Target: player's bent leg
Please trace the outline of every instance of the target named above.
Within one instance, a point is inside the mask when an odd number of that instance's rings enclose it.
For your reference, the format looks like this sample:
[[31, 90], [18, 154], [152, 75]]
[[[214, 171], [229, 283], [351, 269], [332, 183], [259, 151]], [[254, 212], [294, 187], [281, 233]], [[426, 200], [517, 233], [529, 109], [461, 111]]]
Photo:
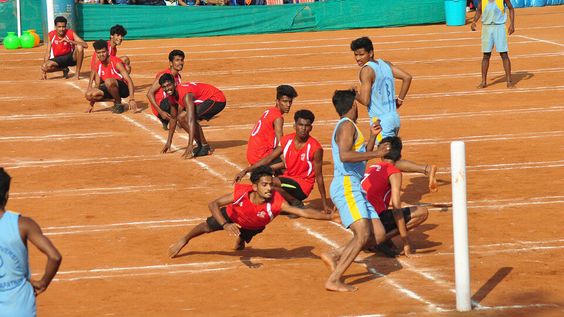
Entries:
[[326, 289], [331, 291], [350, 292], [358, 289], [354, 286], [346, 284], [342, 281], [342, 277], [347, 268], [348, 268], [362, 249], [369, 239], [370, 233], [370, 220], [366, 219], [360, 219], [349, 226], [353, 232], [353, 237], [345, 247], [335, 268], [335, 269], [330, 276], [325, 285]]
[[236, 241], [233, 249], [238, 251], [243, 250], [244, 250], [245, 246], [245, 241], [240, 237], [238, 237]]
[[81, 67], [83, 62], [84, 56], [84, 49], [82, 46], [78, 45], [75, 48], [74, 55], [73, 53], [73, 58], [76, 62], [76, 76], [77, 80], [80, 80], [80, 75]]
[[114, 98], [114, 103], [119, 104], [121, 104], [121, 97], [119, 93], [119, 88], [117, 80], [113, 78], [107, 78], [104, 82], [105, 87], [107, 88], [108, 92], [112, 97], [113, 100]]
[[169, 247], [168, 252], [169, 258], [173, 258], [178, 255], [179, 252], [188, 244], [190, 240], [200, 235], [212, 232], [212, 230], [206, 222], [202, 222], [195, 227], [187, 234], [175, 243]]
[[86, 110], [85, 112], [88, 113], [92, 112], [93, 107], [95, 103], [95, 102], [100, 101], [104, 99], [104, 93], [102, 90], [95, 88], [91, 88], [87, 90], [85, 94], [85, 98], [89, 101], [89, 106]]
[[125, 68], [129, 75], [131, 72], [131, 68], [130, 61], [129, 57], [125, 56], [119, 58], [123, 61], [124, 65]]
[[429, 213], [427, 208], [423, 206], [414, 206], [412, 207], [408, 207], [410, 208], [411, 218], [406, 224], [407, 230], [410, 230], [420, 225], [426, 221], [428, 217]]

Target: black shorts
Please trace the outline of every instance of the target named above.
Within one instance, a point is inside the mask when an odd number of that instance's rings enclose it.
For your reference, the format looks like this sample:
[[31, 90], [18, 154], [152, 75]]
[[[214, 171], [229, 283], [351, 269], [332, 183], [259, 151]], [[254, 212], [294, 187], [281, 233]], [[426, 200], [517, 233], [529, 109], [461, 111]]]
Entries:
[[[170, 103], [168, 98], [166, 98], [162, 100], [159, 105], [160, 109], [169, 114], [171, 114], [171, 108]], [[159, 113], [157, 116], [161, 122], [168, 122], [168, 120], [163, 119], [160, 115]]]
[[[118, 88], [119, 94], [121, 98], [125, 98], [129, 96], [129, 90], [128, 86], [125, 82], [121, 80], [117, 80], [118, 84]], [[109, 93], [108, 89], [103, 82], [102, 82], [98, 88], [104, 92], [104, 99], [113, 99], [112, 95]]]
[[[397, 225], [394, 218], [393, 213], [391, 209], [389, 209], [382, 212], [379, 216], [380, 220], [382, 223], [387, 233], [397, 229]], [[403, 213], [404, 218], [406, 225], [411, 219], [411, 209], [408, 207], [401, 209]]]
[[209, 99], [196, 105], [196, 114], [198, 120], [204, 120], [208, 121], [214, 116], [221, 112], [226, 106], [226, 102], [220, 102]]
[[70, 66], [76, 66], [76, 62], [73, 58], [73, 52], [70, 53], [65, 55], [55, 57], [50, 59], [50, 60], [56, 62], [59, 68], [66, 68]]
[[[240, 233], [239, 237], [247, 243], [251, 241], [254, 236], [262, 232], [265, 228], [257, 229], [250, 229], [240, 228]], [[223, 228], [217, 221], [213, 216], [207, 218], [206, 222], [208, 226], [212, 231], [212, 232], [216, 231], [223, 230]], [[227, 214], [225, 206], [220, 209], [222, 215], [226, 219], [227, 223], [234, 223]]]
[[298, 182], [297, 183], [294, 179], [283, 177], [279, 177], [281, 184], [282, 189], [288, 193], [293, 197], [301, 201], [302, 201], [308, 197], [303, 191], [300, 186]]

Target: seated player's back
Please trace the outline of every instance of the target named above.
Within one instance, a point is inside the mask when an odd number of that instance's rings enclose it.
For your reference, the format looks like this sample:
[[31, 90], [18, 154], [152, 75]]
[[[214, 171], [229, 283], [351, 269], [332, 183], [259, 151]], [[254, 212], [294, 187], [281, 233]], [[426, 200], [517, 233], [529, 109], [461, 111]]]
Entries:
[[179, 99], [178, 103], [182, 108], [186, 107], [184, 100], [184, 96], [189, 93], [192, 93], [194, 99], [194, 103], [197, 104], [202, 102], [206, 100], [212, 100], [220, 102], [225, 102], [226, 100], [224, 95], [222, 91], [212, 85], [206, 84], [204, 83], [188, 82], [179, 85], [176, 87], [178, 94]]

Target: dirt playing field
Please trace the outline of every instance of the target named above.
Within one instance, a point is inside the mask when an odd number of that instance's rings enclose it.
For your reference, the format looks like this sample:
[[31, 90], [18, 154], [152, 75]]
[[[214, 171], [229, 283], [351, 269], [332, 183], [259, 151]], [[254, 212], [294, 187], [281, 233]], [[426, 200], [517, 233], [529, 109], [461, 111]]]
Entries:
[[[509, 43], [515, 89], [506, 89], [500, 55], [492, 54], [489, 88], [475, 89], [480, 80], [480, 30], [442, 25], [326, 32], [182, 39], [124, 41], [117, 54], [131, 57], [136, 100], [145, 109], [140, 113], [113, 114], [97, 103], [94, 113], [84, 114], [87, 104], [84, 95], [93, 47], [88, 48], [82, 74], [85, 79], [62, 79], [60, 73], [49, 74], [49, 81], [39, 81], [44, 48], [0, 52], [0, 164], [14, 177], [8, 208], [35, 218], [65, 257], [55, 281], [38, 299], [38, 316], [384, 316], [410, 314], [417, 316], [456, 316], [455, 305], [451, 208], [446, 207], [451, 201], [449, 142], [456, 140], [466, 141], [471, 282], [475, 310], [468, 316], [564, 316], [564, 239], [562, 213], [564, 202], [564, 6], [516, 9], [516, 30]], [[231, 190], [231, 179], [246, 165], [245, 150], [250, 130], [264, 109], [274, 104], [276, 85], [292, 84], [300, 94], [286, 118], [286, 133], [292, 132], [293, 111], [307, 107], [317, 115], [312, 134], [325, 146], [324, 169], [327, 189], [332, 177], [331, 134], [338, 117], [330, 101], [333, 91], [358, 85], [358, 67], [349, 48], [350, 40], [367, 35], [375, 42], [376, 56], [393, 62], [414, 76], [412, 86], [401, 111], [405, 158], [439, 165], [440, 192], [429, 194], [426, 177], [414, 174], [404, 176], [403, 201], [408, 204], [431, 204], [429, 220], [410, 234], [417, 253], [409, 258], [390, 259], [363, 253], [346, 273], [346, 281], [360, 288], [351, 294], [327, 292], [323, 287], [329, 272], [318, 255], [347, 242], [351, 235], [336, 223], [279, 217], [242, 252], [231, 251], [235, 240], [223, 231], [201, 237], [189, 244], [178, 259], [167, 259], [167, 247], [210, 214], [206, 204]], [[160, 154], [167, 134], [149, 110], [145, 95], [156, 73], [168, 67], [168, 51], [181, 48], [188, 55], [182, 75], [185, 80], [209, 83], [221, 88], [227, 96], [227, 109], [205, 125], [204, 133], [216, 151], [212, 156], [189, 160], [179, 159], [186, 144], [185, 133], [175, 136], [176, 153]], [[32, 247], [30, 253], [33, 273], [42, 273], [45, 258]], [[359, 123], [368, 134], [367, 111], [362, 108]], [[319, 195], [316, 188], [307, 203], [319, 208]]]

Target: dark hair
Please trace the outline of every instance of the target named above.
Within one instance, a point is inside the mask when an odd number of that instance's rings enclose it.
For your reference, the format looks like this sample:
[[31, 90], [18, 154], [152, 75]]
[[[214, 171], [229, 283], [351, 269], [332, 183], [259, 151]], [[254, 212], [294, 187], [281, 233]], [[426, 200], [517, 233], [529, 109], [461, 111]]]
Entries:
[[264, 176], [269, 176], [273, 177], [274, 173], [271, 167], [264, 165], [256, 168], [251, 172], [250, 179], [253, 184], [257, 184], [260, 179]]
[[117, 34], [125, 37], [127, 35], [127, 31], [122, 25], [116, 24], [116, 25], [110, 28], [110, 35], [112, 35]]
[[352, 90], [335, 90], [332, 100], [334, 106], [339, 116], [342, 116], [348, 112], [352, 107], [354, 103], [356, 92]]
[[10, 188], [11, 177], [9, 175], [4, 169], [0, 167], [0, 206], [3, 207], [5, 206], [7, 202], [6, 197], [6, 193], [8, 193]]
[[395, 162], [401, 159], [402, 142], [400, 138], [396, 136], [392, 137], [387, 137], [381, 140], [380, 144], [389, 143], [390, 147], [389, 152], [385, 155], [383, 157], [384, 159], [388, 159], [393, 161]]
[[100, 40], [96, 40], [93, 44], [93, 46], [95, 50], [99, 50], [105, 48], [107, 49], [107, 41], [102, 39], [98, 39]]
[[312, 111], [306, 109], [302, 109], [295, 112], [294, 117], [294, 121], [297, 122], [300, 118], [302, 119], [309, 120], [311, 124], [312, 123], [314, 122], [315, 118], [315, 117]]
[[367, 52], [373, 51], [374, 50], [372, 41], [367, 37], [362, 37], [352, 41], [350, 46], [352, 51], [355, 51], [362, 48]]
[[170, 52], [168, 58], [171, 63], [173, 61], [175, 56], [180, 56], [184, 59], [185, 57], [185, 53], [183, 51], [175, 49]]
[[67, 19], [63, 16], [57, 16], [54, 21], [55, 26], [58, 23], [62, 23], [60, 22], [67, 24]]
[[170, 82], [175, 83], [174, 77], [170, 74], [168, 73], [164, 73], [159, 79], [159, 85], [161, 85], [161, 86], [166, 82]]
[[276, 99], [281, 99], [283, 95], [293, 99], [297, 97], [298, 95], [296, 91], [292, 86], [288, 85], [279, 85], [276, 90], [277, 92]]

